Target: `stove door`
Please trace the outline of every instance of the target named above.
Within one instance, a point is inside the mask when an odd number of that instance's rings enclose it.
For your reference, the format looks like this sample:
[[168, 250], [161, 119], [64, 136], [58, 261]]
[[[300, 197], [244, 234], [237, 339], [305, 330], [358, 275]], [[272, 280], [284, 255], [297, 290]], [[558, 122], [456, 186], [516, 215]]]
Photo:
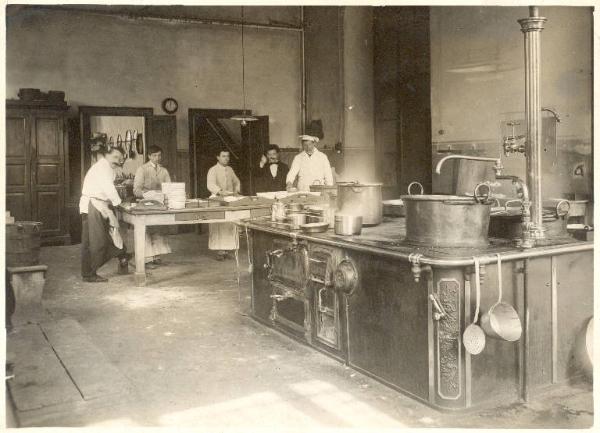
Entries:
[[344, 337], [345, 321], [342, 305], [343, 298], [334, 287], [333, 281], [335, 270], [340, 258], [340, 252], [335, 249], [321, 246], [311, 246], [309, 253], [309, 277], [308, 285], [312, 296], [314, 320], [313, 343], [333, 354], [345, 358]]
[[270, 318], [274, 325], [297, 336], [310, 340], [310, 311], [308, 298], [306, 294], [307, 280], [307, 263], [308, 259], [306, 246], [300, 245], [294, 245], [290, 242], [275, 240], [272, 249], [266, 253], [269, 272], [267, 277], [269, 281], [271, 289], [272, 306]]

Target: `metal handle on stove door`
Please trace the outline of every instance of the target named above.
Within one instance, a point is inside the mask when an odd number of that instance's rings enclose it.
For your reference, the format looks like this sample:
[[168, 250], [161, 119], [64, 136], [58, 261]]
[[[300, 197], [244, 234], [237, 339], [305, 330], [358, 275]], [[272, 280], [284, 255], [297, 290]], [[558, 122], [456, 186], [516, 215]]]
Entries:
[[429, 297], [431, 301], [432, 305], [436, 311], [433, 314], [433, 318], [437, 321], [438, 321], [445, 317], [447, 313], [441, 304], [436, 295], [430, 293]]
[[272, 257], [276, 257], [278, 258], [282, 256], [284, 252], [280, 249], [276, 249], [276, 250], [267, 251], [266, 254], [266, 263], [264, 264], [264, 268], [268, 270], [267, 277], [268, 278], [270, 278], [272, 270], [273, 265], [272, 261]]
[[319, 312], [324, 313], [332, 313], [333, 311], [332, 309], [325, 306], [323, 306], [323, 302], [322, 295], [323, 291], [328, 290], [326, 289], [328, 288], [324, 287], [318, 290], [318, 308]]

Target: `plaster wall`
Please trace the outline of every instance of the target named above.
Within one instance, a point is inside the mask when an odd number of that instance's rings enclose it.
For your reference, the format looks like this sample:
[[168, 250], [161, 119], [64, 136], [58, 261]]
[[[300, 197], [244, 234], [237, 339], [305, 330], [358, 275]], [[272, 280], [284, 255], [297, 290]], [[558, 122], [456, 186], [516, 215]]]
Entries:
[[[241, 32], [239, 26], [225, 26], [96, 14], [81, 11], [37, 10], [25, 9], [7, 13], [6, 76], [6, 98], [16, 98], [19, 88], [40, 88], [44, 90], [64, 90], [74, 116], [79, 105], [153, 107], [155, 114], [162, 114], [161, 103], [164, 98], [173, 97], [179, 101], [177, 116], [177, 148], [188, 150], [189, 140], [187, 108], [242, 108]], [[255, 114], [270, 116], [270, 141], [285, 147], [296, 145], [301, 126], [301, 33], [297, 31], [245, 27], [246, 106]], [[253, 8], [251, 15], [258, 21], [260, 16], [268, 15], [269, 8]], [[277, 17], [281, 18], [284, 8], [276, 8]], [[294, 19], [298, 8], [290, 8]]]

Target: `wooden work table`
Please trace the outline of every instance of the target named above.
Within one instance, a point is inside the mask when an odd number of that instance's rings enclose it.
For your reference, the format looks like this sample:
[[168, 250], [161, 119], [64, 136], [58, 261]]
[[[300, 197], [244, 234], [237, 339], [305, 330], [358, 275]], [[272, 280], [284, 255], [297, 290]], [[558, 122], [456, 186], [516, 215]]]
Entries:
[[224, 206], [193, 208], [160, 210], [141, 210], [121, 204], [117, 209], [118, 219], [134, 227], [134, 246], [136, 270], [135, 275], [136, 286], [142, 286], [146, 285], [145, 260], [145, 243], [146, 227], [151, 226], [164, 226], [232, 222], [248, 218], [252, 218], [269, 214], [271, 206], [267, 204], [259, 204], [250, 206]]

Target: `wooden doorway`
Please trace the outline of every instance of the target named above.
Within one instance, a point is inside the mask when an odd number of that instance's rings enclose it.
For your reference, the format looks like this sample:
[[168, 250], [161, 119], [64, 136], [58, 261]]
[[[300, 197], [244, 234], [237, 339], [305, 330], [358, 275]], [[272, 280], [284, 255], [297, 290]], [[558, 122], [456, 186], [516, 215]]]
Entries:
[[243, 110], [227, 109], [191, 109], [189, 111], [190, 142], [190, 177], [191, 183], [190, 194], [195, 197], [204, 198], [210, 196], [206, 183], [207, 171], [216, 163], [215, 150], [222, 148], [229, 149], [231, 154], [231, 166], [241, 181], [241, 194], [246, 195], [255, 195], [255, 178], [260, 156], [269, 143], [269, 116], [255, 116], [258, 120], [241, 125], [239, 121], [229, 119], [234, 115], [241, 114]]

